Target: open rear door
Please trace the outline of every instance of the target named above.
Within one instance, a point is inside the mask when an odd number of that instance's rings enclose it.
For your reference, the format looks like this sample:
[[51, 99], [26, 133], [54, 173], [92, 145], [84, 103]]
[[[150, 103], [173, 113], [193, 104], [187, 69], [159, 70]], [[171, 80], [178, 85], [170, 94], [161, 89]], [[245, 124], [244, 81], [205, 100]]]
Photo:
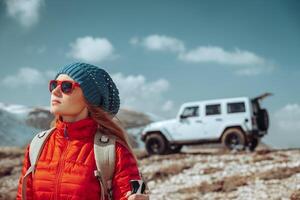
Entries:
[[263, 108], [261, 108], [260, 103], [261, 100], [265, 99], [265, 98], [274, 95], [271, 93], [266, 92], [258, 96], [251, 99], [252, 103], [253, 112], [254, 116], [252, 118], [252, 124], [255, 124], [260, 132], [264, 134], [260, 136], [262, 136], [266, 134], [269, 127], [269, 118], [267, 110]]
[[270, 96], [274, 95], [271, 93], [265, 92], [267, 93], [264, 93], [258, 96], [251, 99], [253, 101], [257, 101], [262, 100], [267, 97]]

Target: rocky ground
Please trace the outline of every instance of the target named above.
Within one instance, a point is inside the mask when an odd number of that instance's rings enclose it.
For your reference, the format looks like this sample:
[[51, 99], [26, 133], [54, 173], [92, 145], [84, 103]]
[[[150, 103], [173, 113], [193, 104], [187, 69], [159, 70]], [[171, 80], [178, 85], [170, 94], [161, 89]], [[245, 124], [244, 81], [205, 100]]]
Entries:
[[15, 199], [16, 195], [16, 190], [21, 169], [23, 160], [24, 149], [23, 149], [16, 147], [0, 147], [0, 200], [6, 200]]
[[151, 193], [151, 199], [184, 199], [188, 200], [195, 199], [275, 199], [300, 199], [300, 149], [280, 150], [276, 150], [260, 149], [253, 153], [247, 152], [230, 152], [219, 149], [198, 149], [193, 151], [187, 150], [179, 154], [160, 156], [154, 156], [142, 159], [140, 160], [141, 168]]
[[[139, 164], [145, 180], [147, 180], [150, 193], [150, 198], [156, 200], [165, 200], [169, 199], [176, 200], [184, 199], [188, 200], [197, 199], [280, 199], [300, 199], [300, 149], [273, 150], [265, 149], [258, 149], [255, 153], [247, 152], [231, 152], [223, 150], [220, 148], [205, 148], [187, 148], [183, 149], [182, 153], [170, 155], [158, 156], [149, 156], [141, 151], [137, 151], [137, 155], [139, 159]], [[15, 199], [16, 190], [22, 164], [23, 156], [23, 149], [11, 147], [0, 147], [0, 199]]]

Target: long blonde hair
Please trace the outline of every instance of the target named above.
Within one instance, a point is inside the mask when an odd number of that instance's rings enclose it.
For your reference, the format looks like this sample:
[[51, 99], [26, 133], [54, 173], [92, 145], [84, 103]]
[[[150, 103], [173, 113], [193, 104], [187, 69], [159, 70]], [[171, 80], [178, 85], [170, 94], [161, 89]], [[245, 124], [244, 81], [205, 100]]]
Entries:
[[[84, 100], [87, 106], [88, 112], [90, 117], [98, 123], [98, 127], [100, 130], [106, 129], [109, 133], [114, 135], [120, 139], [125, 144], [127, 148], [132, 154], [135, 160], [137, 161], [136, 155], [134, 154], [133, 149], [129, 143], [128, 134], [116, 121], [115, 119], [117, 119], [121, 125], [122, 121], [121, 123], [117, 116], [113, 117], [107, 112], [102, 109], [101, 107], [92, 105], [84, 98]], [[53, 127], [55, 126], [57, 120], [59, 120], [59, 115], [55, 115], [55, 119], [51, 122], [50, 126]]]

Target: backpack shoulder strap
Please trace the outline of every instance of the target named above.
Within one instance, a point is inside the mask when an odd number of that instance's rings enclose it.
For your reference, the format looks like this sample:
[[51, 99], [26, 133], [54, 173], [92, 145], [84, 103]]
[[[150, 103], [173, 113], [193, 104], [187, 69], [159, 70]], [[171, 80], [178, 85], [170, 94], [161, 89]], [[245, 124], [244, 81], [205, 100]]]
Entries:
[[37, 134], [33, 139], [30, 144], [29, 150], [29, 154], [30, 162], [31, 166], [33, 166], [33, 174], [34, 172], [37, 160], [39, 159], [40, 154], [43, 149], [43, 147], [45, 144], [45, 143], [55, 128], [55, 127], [52, 128], [45, 131], [43, 131]]
[[29, 174], [34, 174], [36, 163], [39, 157], [45, 143], [45, 142], [51, 134], [55, 128], [54, 126], [53, 128], [43, 131], [39, 132], [32, 140], [29, 147], [29, 154], [30, 166], [23, 177], [22, 186], [22, 199], [25, 200], [26, 200], [26, 190], [27, 182]]
[[98, 130], [94, 138], [94, 153], [97, 169], [96, 171], [95, 169], [95, 175], [98, 179], [100, 183], [101, 191], [101, 200], [104, 200], [106, 195], [107, 195], [109, 199], [112, 199], [112, 180], [114, 172], [115, 164], [115, 143], [116, 139], [114, 135], [106, 134], [102, 133]]
[[97, 169], [96, 171], [95, 169], [95, 175], [98, 179], [100, 183], [101, 191], [101, 200], [104, 200], [107, 195], [109, 199], [113, 199], [112, 194], [112, 181], [115, 169], [115, 164], [116, 140], [119, 144], [120, 143], [126, 147], [125, 143], [116, 136], [108, 133], [102, 133], [98, 128], [98, 130], [95, 135], [94, 140], [94, 153]]

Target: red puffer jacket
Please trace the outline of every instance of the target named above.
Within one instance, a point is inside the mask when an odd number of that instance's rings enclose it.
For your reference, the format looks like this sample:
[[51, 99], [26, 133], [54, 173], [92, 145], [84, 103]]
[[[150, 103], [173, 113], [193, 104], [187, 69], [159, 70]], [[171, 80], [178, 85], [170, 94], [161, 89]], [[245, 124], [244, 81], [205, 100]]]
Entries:
[[[50, 199], [61, 200], [99, 200], [101, 196], [101, 191], [99, 181], [94, 175], [94, 171], [96, 167], [94, 155], [94, 135], [97, 130], [97, 123], [89, 117], [75, 122], [64, 122], [59, 119], [56, 123], [56, 128], [54, 132], [49, 138], [44, 147], [37, 164], [35, 173], [33, 178], [30, 176], [27, 183], [27, 199], [46, 200]], [[125, 196], [130, 189], [130, 185], [129, 181], [132, 179], [140, 179], [137, 163], [128, 149], [118, 142], [116, 144], [116, 156], [114, 177], [112, 183], [113, 195], [113, 199], [119, 199], [123, 200], [127, 199]], [[23, 168], [18, 187], [17, 199], [21, 199], [22, 189], [22, 178], [29, 167], [28, 147], [25, 155]], [[64, 127], [68, 131], [64, 135]]]

